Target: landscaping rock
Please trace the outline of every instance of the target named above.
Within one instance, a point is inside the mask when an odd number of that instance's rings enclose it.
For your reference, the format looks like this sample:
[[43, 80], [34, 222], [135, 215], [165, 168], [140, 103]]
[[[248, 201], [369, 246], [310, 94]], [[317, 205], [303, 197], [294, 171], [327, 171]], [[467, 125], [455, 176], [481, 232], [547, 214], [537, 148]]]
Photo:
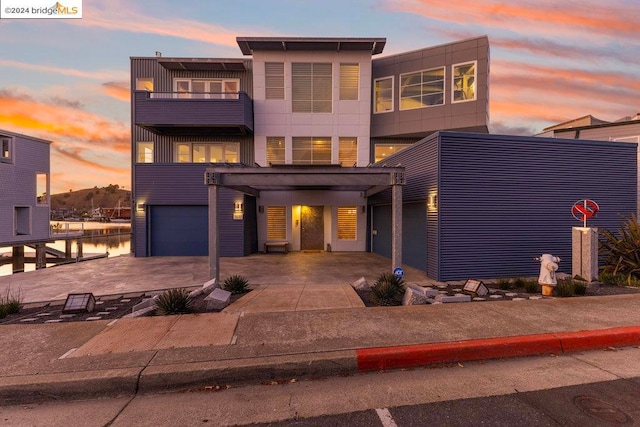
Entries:
[[202, 287], [202, 293], [208, 295], [215, 289], [219, 287], [216, 279], [214, 278], [204, 283]]
[[440, 293], [439, 292], [439, 291], [430, 287], [423, 287], [419, 285], [415, 284], [408, 284], [407, 287], [412, 289], [417, 292], [421, 295], [427, 298], [433, 298]]
[[141, 302], [133, 306], [132, 312], [134, 312], [151, 307], [155, 310], [156, 305], [157, 295], [152, 298], [145, 299]]
[[471, 302], [471, 296], [466, 294], [446, 295], [440, 294], [435, 297], [435, 302], [448, 303]]
[[422, 292], [415, 289], [411, 287], [407, 286], [405, 293], [403, 298], [402, 305], [406, 306], [413, 305], [422, 305], [428, 303], [428, 299]]
[[222, 310], [230, 304], [231, 292], [226, 291], [219, 288], [215, 288], [204, 300], [207, 302], [206, 308], [208, 311], [217, 310]]
[[361, 278], [350, 284], [356, 290], [360, 290], [367, 291], [371, 289], [371, 287], [363, 276]]

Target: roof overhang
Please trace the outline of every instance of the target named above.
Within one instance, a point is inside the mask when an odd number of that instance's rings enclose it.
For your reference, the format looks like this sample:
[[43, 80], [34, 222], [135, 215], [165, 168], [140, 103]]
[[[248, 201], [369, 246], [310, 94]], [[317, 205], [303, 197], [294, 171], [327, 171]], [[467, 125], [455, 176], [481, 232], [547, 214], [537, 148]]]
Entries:
[[209, 167], [205, 173], [205, 184], [222, 186], [256, 196], [262, 191], [326, 190], [339, 191], [356, 191], [361, 192], [363, 197], [368, 197], [391, 186], [405, 184], [404, 167], [353, 167], [345, 168], [338, 165], [316, 166], [304, 166], [292, 165], [276, 167], [250, 167], [239, 165]]
[[160, 57], [157, 62], [166, 69], [171, 70], [202, 71], [245, 71], [247, 68], [245, 64], [246, 60], [242, 59], [230, 59], [208, 58], [164, 58]]
[[316, 38], [294, 37], [237, 37], [236, 40], [241, 50], [244, 55], [252, 55], [254, 51], [332, 51], [336, 52], [343, 51], [367, 51], [374, 55], [382, 53], [386, 42], [386, 38]]

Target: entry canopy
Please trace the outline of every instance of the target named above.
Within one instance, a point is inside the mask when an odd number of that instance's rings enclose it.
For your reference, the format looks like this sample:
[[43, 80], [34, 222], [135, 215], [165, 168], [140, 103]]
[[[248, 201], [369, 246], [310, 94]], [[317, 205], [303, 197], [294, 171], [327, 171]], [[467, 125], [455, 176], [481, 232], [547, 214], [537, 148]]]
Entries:
[[338, 165], [328, 165], [324, 166], [312, 165], [277, 165], [270, 167], [250, 167], [241, 165], [235, 166], [228, 165], [208, 168], [205, 174], [205, 184], [222, 186], [246, 193], [258, 197], [261, 190], [278, 191], [310, 190], [360, 191], [364, 197], [368, 197], [392, 186], [405, 184], [404, 167], [342, 167]]

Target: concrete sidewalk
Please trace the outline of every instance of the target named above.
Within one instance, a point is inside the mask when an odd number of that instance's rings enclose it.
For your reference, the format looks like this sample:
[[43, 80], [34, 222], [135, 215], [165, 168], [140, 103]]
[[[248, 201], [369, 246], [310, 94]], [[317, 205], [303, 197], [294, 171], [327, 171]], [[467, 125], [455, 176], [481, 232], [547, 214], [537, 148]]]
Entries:
[[317, 309], [312, 311], [254, 312], [233, 311], [218, 313], [60, 324], [1, 326], [4, 347], [0, 357], [0, 400], [6, 403], [65, 398], [84, 398], [107, 395], [125, 395], [183, 389], [205, 389], [250, 383], [314, 377], [437, 363], [589, 350], [617, 346], [640, 346], [640, 295], [615, 296], [378, 308]]

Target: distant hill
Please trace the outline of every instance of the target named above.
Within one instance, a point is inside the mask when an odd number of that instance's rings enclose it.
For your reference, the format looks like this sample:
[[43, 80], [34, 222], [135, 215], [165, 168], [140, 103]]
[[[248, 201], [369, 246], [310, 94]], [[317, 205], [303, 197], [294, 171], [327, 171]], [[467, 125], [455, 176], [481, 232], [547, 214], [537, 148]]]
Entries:
[[51, 195], [51, 210], [65, 210], [70, 212], [74, 210], [79, 214], [85, 212], [90, 213], [92, 209], [101, 208], [117, 208], [119, 203], [121, 207], [131, 207], [131, 191], [122, 189], [117, 185], [109, 185], [106, 187], [96, 187], [88, 189], [72, 190], [68, 192]]

